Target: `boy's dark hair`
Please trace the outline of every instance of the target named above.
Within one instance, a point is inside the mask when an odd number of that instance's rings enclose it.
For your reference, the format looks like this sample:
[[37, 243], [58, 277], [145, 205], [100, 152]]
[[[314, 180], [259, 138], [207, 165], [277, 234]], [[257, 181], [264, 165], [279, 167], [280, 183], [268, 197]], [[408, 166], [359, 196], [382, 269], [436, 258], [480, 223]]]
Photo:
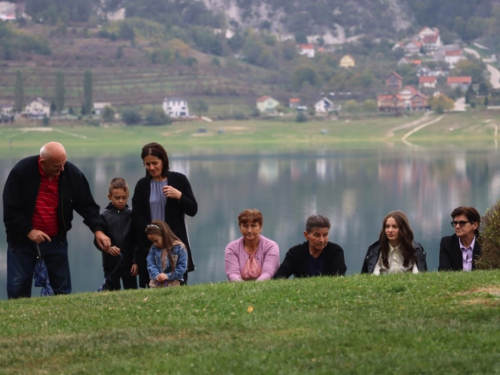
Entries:
[[129, 192], [129, 188], [128, 184], [125, 179], [121, 178], [117, 177], [119, 178], [113, 178], [109, 186], [109, 194], [112, 194], [112, 190], [115, 189], [122, 189], [126, 192], [128, 193]]

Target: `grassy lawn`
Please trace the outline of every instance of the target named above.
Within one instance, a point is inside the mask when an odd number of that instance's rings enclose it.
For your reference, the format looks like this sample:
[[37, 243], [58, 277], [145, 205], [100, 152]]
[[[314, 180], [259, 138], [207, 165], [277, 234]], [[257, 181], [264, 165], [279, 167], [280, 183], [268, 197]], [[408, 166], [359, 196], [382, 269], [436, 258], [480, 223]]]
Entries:
[[0, 302], [0, 366], [2, 374], [91, 373], [252, 374], [500, 374], [500, 353], [498, 329], [500, 325], [500, 271], [477, 271], [472, 273], [431, 273], [416, 275], [407, 274], [379, 277], [359, 275], [342, 278], [321, 278], [305, 280], [207, 284], [175, 289], [91, 293]]
[[[400, 129], [390, 133], [391, 129], [420, 118], [420, 116], [402, 117], [376, 117], [361, 119], [322, 120], [297, 123], [292, 117], [270, 120], [220, 121], [209, 122], [199, 121], [181, 122], [163, 126], [131, 126], [117, 125], [96, 127], [84, 124], [58, 124], [54, 122], [51, 127], [45, 128], [33, 122], [0, 127], [0, 157], [18, 157], [34, 153], [43, 144], [49, 141], [56, 140], [64, 144], [72, 156], [107, 156], [125, 154], [136, 154], [145, 143], [156, 141], [163, 144], [169, 152], [213, 153], [281, 152], [308, 150], [361, 149], [371, 148], [408, 147], [400, 139], [414, 127]], [[495, 130], [500, 122], [500, 113], [490, 112], [447, 114], [438, 122], [422, 129], [406, 139], [409, 143], [417, 146], [436, 147], [451, 147], [455, 146], [480, 149], [497, 147], [495, 143]], [[438, 115], [429, 115], [427, 122], [435, 119]]]

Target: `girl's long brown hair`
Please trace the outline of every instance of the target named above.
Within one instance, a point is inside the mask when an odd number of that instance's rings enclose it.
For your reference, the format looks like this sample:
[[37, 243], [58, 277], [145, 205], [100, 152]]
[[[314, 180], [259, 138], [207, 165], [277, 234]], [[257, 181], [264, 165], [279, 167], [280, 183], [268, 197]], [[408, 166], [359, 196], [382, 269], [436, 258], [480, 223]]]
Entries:
[[185, 247], [181, 240], [175, 235], [168, 225], [168, 224], [161, 220], [153, 220], [145, 229], [146, 234], [158, 235], [162, 238], [162, 242], [163, 248], [161, 253], [166, 252], [167, 257], [168, 257], [172, 272], [174, 271], [175, 265], [172, 255], [171, 251], [176, 244], [180, 244], [181, 246]]
[[381, 248], [382, 259], [384, 267], [389, 268], [388, 258], [389, 250], [389, 241], [385, 231], [386, 222], [390, 217], [394, 218], [399, 229], [399, 237], [401, 252], [404, 259], [403, 266], [408, 267], [410, 260], [417, 264], [418, 259], [415, 253], [415, 250], [412, 243], [414, 236], [406, 215], [402, 211], [396, 210], [398, 211], [393, 211], [387, 214], [383, 221], [382, 229], [379, 236], [379, 241]]

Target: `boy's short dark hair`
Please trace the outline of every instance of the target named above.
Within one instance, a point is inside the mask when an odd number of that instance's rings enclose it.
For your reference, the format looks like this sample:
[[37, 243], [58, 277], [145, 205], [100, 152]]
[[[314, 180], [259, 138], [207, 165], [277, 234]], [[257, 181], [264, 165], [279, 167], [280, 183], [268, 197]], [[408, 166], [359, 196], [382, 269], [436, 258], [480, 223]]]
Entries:
[[121, 178], [113, 178], [109, 186], [109, 194], [112, 194], [112, 190], [115, 189], [122, 189], [126, 192], [128, 193], [129, 192], [129, 188], [128, 184], [125, 179]]
[[330, 229], [332, 227], [328, 218], [322, 215], [312, 215], [307, 218], [305, 231], [310, 234], [314, 228], [323, 229], [321, 228], [326, 228]]

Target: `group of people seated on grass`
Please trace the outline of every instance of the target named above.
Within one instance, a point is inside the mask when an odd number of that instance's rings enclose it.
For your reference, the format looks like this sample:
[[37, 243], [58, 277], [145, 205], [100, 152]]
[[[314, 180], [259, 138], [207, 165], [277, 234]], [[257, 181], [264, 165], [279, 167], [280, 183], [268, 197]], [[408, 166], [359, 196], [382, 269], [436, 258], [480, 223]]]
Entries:
[[[198, 207], [188, 179], [181, 173], [170, 171], [167, 151], [158, 143], [148, 143], [142, 148], [141, 157], [146, 171], [145, 176], [137, 181], [132, 199], [132, 211], [128, 206], [130, 188], [123, 178], [112, 178], [107, 195], [110, 202], [101, 213], [94, 200], [84, 174], [73, 164], [67, 161], [66, 151], [61, 143], [49, 142], [41, 148], [39, 155], [27, 157], [16, 164], [9, 174], [3, 191], [4, 219], [7, 235], [7, 290], [9, 298], [30, 297], [33, 277], [44, 261], [54, 294], [71, 294], [67, 236], [75, 211], [83, 217], [84, 222], [95, 235], [95, 245], [101, 251], [105, 280], [102, 289], [111, 290], [129, 289], [186, 285], [189, 271], [195, 270], [184, 217], [196, 215]], [[225, 271], [229, 281], [265, 280], [275, 278], [327, 276], [344, 276], [347, 270], [342, 247], [329, 241], [330, 220], [323, 215], [313, 215], [307, 218], [304, 232], [305, 242], [289, 249], [281, 265], [277, 242], [262, 236], [263, 216], [258, 209], [245, 209], [238, 217], [239, 228], [242, 236], [228, 244], [225, 250]], [[361, 269], [361, 273], [384, 274], [408, 272], [417, 273], [427, 270], [425, 250], [415, 239], [406, 215], [400, 211], [392, 211], [384, 218], [378, 241], [369, 246]], [[477, 238], [481, 215], [472, 207], [458, 207], [451, 214], [455, 234], [442, 238], [440, 246], [439, 270], [473, 270], [481, 251]]]
[[[329, 241], [330, 221], [326, 216], [314, 215], [308, 217], [304, 232], [305, 242], [289, 249], [280, 265], [279, 247], [275, 242], [261, 235], [263, 220], [262, 214], [257, 209], [247, 209], [240, 213], [238, 221], [242, 237], [228, 244], [225, 251], [225, 268], [228, 281], [262, 280], [286, 278], [290, 277], [345, 276], [346, 268], [343, 249], [337, 244]], [[415, 241], [412, 230], [405, 214], [401, 211], [392, 211], [384, 218], [378, 241], [369, 246], [360, 273], [369, 273], [374, 275], [409, 272], [416, 274], [427, 270], [426, 254], [421, 244]], [[480, 245], [476, 240], [481, 217], [474, 207], [457, 207], [451, 214], [452, 220], [451, 225], [455, 231], [455, 235], [443, 237], [440, 244], [439, 271], [470, 271], [474, 269], [475, 261], [480, 255]]]

